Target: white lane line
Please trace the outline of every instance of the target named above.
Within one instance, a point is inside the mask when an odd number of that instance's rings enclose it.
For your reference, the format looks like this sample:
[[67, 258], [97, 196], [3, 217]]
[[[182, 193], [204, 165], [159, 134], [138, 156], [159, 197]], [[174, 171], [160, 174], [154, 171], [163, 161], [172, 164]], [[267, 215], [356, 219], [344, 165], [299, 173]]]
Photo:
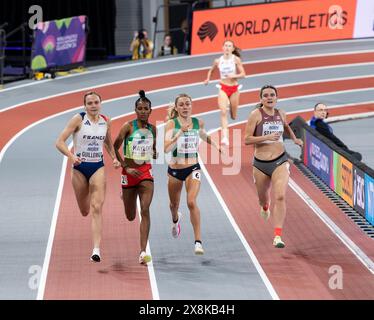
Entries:
[[[291, 69], [278, 71], [259, 73], [251, 75], [248, 75], [244, 78], [249, 79], [253, 79], [264, 76], [271, 76], [281, 74], [296, 73], [294, 74], [301, 73], [307, 71], [315, 71], [329, 69], [347, 68], [355, 66], [369, 66], [374, 65], [374, 61], [369, 63], [335, 65], [297, 69]], [[289, 83], [288, 85], [306, 84], [310, 84], [315, 83], [326, 81], [332, 81], [365, 78], [371, 77], [371, 73], [366, 75], [362, 75], [351, 77], [330, 78], [320, 79], [310, 81]], [[19, 107], [28, 106], [29, 104], [50, 99], [61, 96], [66, 95], [64, 94], [59, 94], [41, 98], [31, 100], [26, 103], [22, 103], [11, 106], [6, 108], [0, 109], [0, 113], [8, 111]], [[162, 88], [149, 91], [146, 93], [148, 94], [160, 92], [167, 90], [174, 90], [180, 88], [193, 87], [197, 85], [203, 85], [199, 82], [193, 82], [193, 83], [174, 86], [166, 88]], [[111, 102], [134, 97], [138, 97], [138, 93], [119, 97], [106, 100], [106, 102]], [[82, 90], [80, 88], [79, 90], [67, 91], [66, 94], [72, 93], [80, 92]], [[256, 89], [241, 90], [242, 93], [248, 92], [254, 90], [258, 90]], [[211, 84], [217, 83], [221, 80], [212, 80]], [[112, 83], [108, 83], [105, 85], [114, 85], [118, 83], [116, 81]], [[146, 79], [150, 77], [144, 77], [142, 78], [136, 78], [132, 80]], [[77, 108], [67, 109], [66, 111], [73, 110]], [[86, 90], [93, 88], [91, 87], [87, 87]], [[284, 85], [279, 85], [279, 87], [286, 86]], [[177, 73], [183, 73], [182, 71]]]
[[[213, 181], [208, 172], [202, 160], [199, 155], [199, 162], [206, 177], [210, 185], [222, 207], [226, 215], [234, 230], [238, 236], [246, 251], [263, 281], [273, 300], [279, 300], [279, 297], [259, 262], [252, 249], [246, 240], [240, 229], [227, 206]], [[148, 264], [148, 270], [150, 279], [153, 298], [155, 301], [160, 299], [154, 270], [152, 262]], [[210, 111], [193, 115], [195, 116], [201, 116], [219, 112], [219, 110], [212, 110]], [[297, 113], [307, 111], [312, 111], [313, 108], [287, 113], [290, 114]], [[360, 255], [365, 255], [351, 240], [351, 246], [356, 246], [356, 252], [361, 252]], [[215, 131], [219, 131], [221, 129], [220, 128], [209, 131], [209, 134]], [[147, 249], [151, 255], [149, 241], [147, 245]], [[140, 203], [138, 197], [138, 210], [140, 213]], [[117, 116], [119, 117], [113, 118], [113, 120], [121, 118], [123, 116]], [[166, 124], [162, 124], [158, 126], [157, 125], [158, 129]], [[339, 105], [329, 107], [331, 108], [335, 108], [339, 107]], [[229, 124], [230, 127], [238, 124]], [[141, 222], [141, 217], [139, 214], [139, 218]], [[248, 106], [249, 105], [244, 105], [240, 107]], [[360, 257], [356, 255], [360, 260]], [[355, 252], [351, 250], [354, 254]], [[242, 122], [245, 123], [246, 121]]]
[[[20, 131], [7, 142], [5, 146], [1, 149], [0, 154], [0, 165], [6, 152], [13, 143], [24, 133], [35, 126], [54, 118], [73, 111], [81, 109], [84, 106], [80, 106], [75, 108], [69, 109], [49, 116], [31, 124]], [[371, 88], [365, 88], [361, 89], [344, 90], [324, 93], [311, 94], [307, 95], [296, 96], [289, 98], [282, 99], [278, 99], [279, 102], [290, 100], [303, 98], [320, 97], [331, 95], [349, 93], [354, 93], [372, 90]], [[279, 85], [276, 86], [279, 88], [319, 82], [317, 81], [311, 81], [309, 82], [302, 82]], [[107, 100], [102, 102], [102, 104], [110, 103], [116, 101], [118, 101], [122, 99], [126, 99], [130, 97], [136, 97], [139, 95], [133, 95], [131, 96], [121, 97]], [[211, 98], [216, 97], [216, 93], [215, 95], [204, 96], [194, 99], [194, 101], [197, 101]], [[148, 94], [169, 90], [172, 88], [168, 88], [164, 89], [159, 89], [149, 92]], [[164, 104], [158, 106], [152, 107], [153, 110], [168, 107]], [[252, 88], [254, 89], [242, 90], [241, 93], [255, 91], [261, 88]], [[123, 116], [135, 114], [133, 110], [121, 116]], [[349, 105], [356, 105], [369, 103], [367, 102], [355, 104], [353, 103]], [[177, 86], [178, 88], [182, 87], [186, 88], [186, 86]], [[325, 80], [320, 83], [326, 82]], [[369, 101], [370, 104], [373, 101]], [[331, 105], [330, 108], [334, 108]], [[335, 78], [338, 79], [343, 79], [341, 78]]]
[[165, 61], [182, 60], [187, 59], [192, 57], [189, 56], [181, 56], [177, 57], [168, 58], [157, 60], [158, 59], [146, 61], [142, 60], [141, 62], [134, 62], [118, 66], [106, 67], [98, 69], [94, 69], [79, 73], [71, 74], [53, 79], [48, 79], [41, 82], [33, 82], [12, 87], [1, 90], [0, 92], [10, 91], [15, 89], [42, 84], [52, 81], [61, 80], [73, 77], [83, 76], [88, 74], [92, 74], [100, 72], [110, 71], [120, 69], [131, 68], [135, 68], [139, 66], [139, 64], [144, 65], [159, 63]]
[[[67, 165], [67, 159], [68, 158], [64, 157], [61, 171], [60, 176], [59, 186], [57, 192], [53, 214], [47, 246], [41, 276], [37, 297], [38, 300], [43, 299], [49, 266], [54, 237], [57, 224], [57, 219], [59, 211], [61, 200], [63, 184], [65, 180], [66, 169]], [[153, 265], [148, 270], [151, 281], [151, 285], [152, 295], [154, 300], [160, 300], [155, 274], [154, 270]], [[205, 115], [219, 112], [219, 110], [213, 110], [197, 114], [193, 116], [201, 116]], [[112, 120], [116, 120], [134, 113], [133, 112], [120, 115], [112, 118]], [[289, 114], [308, 111], [312, 111], [313, 107], [309, 109], [305, 109], [287, 113]], [[239, 125], [247, 121], [241, 121], [241, 122], [230, 124], [229, 127]], [[240, 108], [248, 107], [251, 104], [240, 105]], [[329, 108], [335, 108], [342, 107], [342, 105], [336, 105]], [[29, 127], [33, 127], [39, 123], [35, 123]], [[147, 249], [151, 253], [149, 243]], [[164, 106], [158, 106], [153, 108], [159, 108]], [[72, 148], [72, 142], [69, 146], [69, 148]], [[219, 128], [214, 130], [217, 131], [221, 129]], [[164, 124], [157, 126], [160, 127], [164, 125]], [[47, 121], [45, 119], [41, 121]], [[367, 104], [363, 102], [362, 104]]]
[[[178, 71], [162, 73], [146, 76], [131, 78], [130, 79], [108, 82], [95, 86], [84, 87], [44, 97], [35, 99], [20, 103], [1, 109], [0, 113], [9, 110], [36, 102], [47, 100], [53, 98], [59, 97], [64, 95], [76, 93], [82, 91], [87, 91], [91, 89], [95, 88], [95, 90], [108, 86], [112, 85], [123, 84], [134, 81], [141, 80], [152, 79], [152, 78], [170, 75], [175, 75], [183, 73], [195, 71], [204, 70], [208, 68], [208, 66], [204, 67], [186, 69]], [[274, 62], [291, 60], [298, 59], [322, 57], [331, 56], [338, 56], [348, 54], [374, 53], [374, 50], [355, 50], [357, 51], [341, 52], [337, 52], [326, 54], [320, 54], [303, 55], [295, 56], [291, 58], [287, 57], [274, 59], [268, 59], [254, 60], [244, 64], [250, 65], [265, 62]], [[290, 69], [281, 71], [273, 72], [268, 72], [247, 76], [246, 78], [263, 75], [270, 74], [275, 74], [291, 72], [299, 70], [300, 71], [315, 69], [337, 68], [340, 67], [358, 66], [368, 64], [368, 65], [373, 64], [370, 62], [368, 63], [355, 63], [339, 65], [335, 65], [311, 68], [297, 69]], [[0, 97], [1, 93], [12, 88], [0, 90]], [[59, 78], [47, 80], [49, 81], [61, 79]]]
[[[67, 157], [63, 157], [63, 161], [60, 176], [59, 184], [57, 192], [55, 204], [52, 218], [48, 240], [41, 275], [37, 295], [37, 300], [43, 300], [44, 296], [47, 278], [50, 262], [51, 257], [54, 238], [57, 225], [57, 220], [59, 212], [61, 202], [63, 186], [64, 185], [67, 166]], [[152, 261], [147, 264], [150, 281], [153, 300], [160, 300], [159, 295], [155, 274]], [[137, 204], [139, 215], [140, 222], [141, 222], [140, 207], [140, 202], [138, 197]], [[151, 251], [148, 240], [147, 247], [147, 251], [151, 256]], [[73, 143], [71, 142], [68, 147], [70, 149], [73, 147]]]
[[291, 177], [288, 184], [295, 192], [320, 219], [340, 240], [356, 257], [373, 275], [374, 273], [374, 263], [338, 226], [328, 216], [301, 188]]
[[[310, 197], [306, 194], [296, 182], [290, 178], [289, 185], [295, 192], [312, 210], [321, 220], [337, 237], [356, 257], [370, 272], [374, 274], [374, 262], [343, 232], [328, 216]], [[311, 111], [314, 109], [305, 109], [303, 110], [288, 112], [287, 111], [287, 115], [300, 113], [306, 111]], [[247, 122], [246, 120], [229, 124], [229, 127], [238, 126]], [[217, 128], [208, 132], [213, 132], [221, 130], [221, 128]], [[353, 120], [356, 114], [352, 114]], [[357, 114], [357, 117], [359, 117], [363, 114]]]
[[279, 297], [267, 276], [254, 253], [252, 249], [246, 240], [230, 211], [213, 181], [206, 168], [199, 154], [199, 162], [202, 170], [212, 189], [214, 193], [225, 213], [234, 230], [239, 238], [242, 244], [250, 258], [257, 271], [266, 287], [273, 300], [279, 300]]
[[[52, 217], [49, 235], [43, 264], [37, 295], [37, 300], [43, 300], [44, 296], [45, 289], [50, 261], [52, 250], [55, 233], [57, 224], [57, 220], [61, 201], [62, 196], [62, 192], [65, 179], [66, 172], [67, 166], [67, 157], [64, 157], [62, 164], [59, 183]], [[73, 143], [70, 143], [69, 148], [71, 150]]]
[[[219, 52], [215, 53], [209, 53], [191, 56], [181, 56], [161, 59], [157, 60], [144, 61], [134, 62], [122, 65], [109, 67], [105, 67], [91, 70], [81, 73], [72, 74], [67, 77], [76, 77], [89, 74], [93, 74], [95, 73], [135, 67], [135, 68], [139, 66], [139, 64], [144, 65], [166, 62], [177, 60], [184, 60], [189, 59], [194, 60], [199, 57], [212, 56], [219, 54]], [[244, 50], [245, 53], [253, 51], [258, 51], [259, 55], [263, 51], [286, 48], [292, 48], [306, 46], [329, 46], [332, 44], [368, 42], [371, 40], [369, 39], [353, 39], [348, 40], [326, 41], [307, 43], [275, 46], [271, 46], [264, 48], [256, 48], [252, 49]], [[20, 88], [46, 83], [50, 81], [53, 81], [65, 79], [66, 77], [62, 77], [60, 78], [51, 79], [41, 82], [33, 82], [12, 87], [0, 90], [0, 94], [2, 92], [14, 90]], [[324, 56], [349, 54], [353, 54], [358, 52], [365, 53], [374, 52], [371, 50], [357, 50], [353, 51], [348, 51], [344, 52], [340, 51], [335, 53], [328, 53], [322, 55]], [[285, 60], [295, 57], [307, 57], [316, 56], [313, 54], [308, 55], [294, 56], [286, 58], [280, 58], [276, 60], [284, 59]], [[262, 60], [253, 60], [262, 62], [265, 61], [271, 61], [272, 58]], [[210, 66], [204, 67], [206, 68]]]
[[[153, 264], [153, 257], [152, 260], [148, 263], [147, 264], [147, 268], [150, 280], [150, 283], [153, 300], [160, 300], [159, 292], [158, 288], [154, 269]], [[137, 207], [139, 219], [140, 223], [142, 221], [140, 212], [141, 212], [140, 200], [138, 196], [137, 201]], [[148, 239], [146, 250], [148, 254], [152, 256], [149, 240]]]

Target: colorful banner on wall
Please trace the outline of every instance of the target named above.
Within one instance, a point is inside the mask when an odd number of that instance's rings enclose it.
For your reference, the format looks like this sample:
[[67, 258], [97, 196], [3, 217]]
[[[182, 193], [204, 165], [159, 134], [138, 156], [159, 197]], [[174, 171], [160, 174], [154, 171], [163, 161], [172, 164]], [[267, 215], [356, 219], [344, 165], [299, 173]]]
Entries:
[[52, 68], [56, 68], [84, 62], [85, 56], [87, 38], [87, 34], [86, 30], [87, 26], [86, 20], [86, 16], [80, 16], [38, 23], [34, 35], [33, 49], [31, 59], [31, 70], [42, 70]]
[[374, 178], [369, 176], [365, 173], [365, 217], [373, 226], [374, 224]]
[[354, 209], [363, 216], [374, 226], [374, 177], [372, 177], [357, 167], [347, 159], [335, 151], [327, 145], [311, 134], [308, 130], [304, 129], [303, 162], [312, 172], [322, 180]]
[[353, 167], [352, 163], [339, 154], [334, 151], [333, 159], [334, 167], [334, 184], [335, 188], [334, 191], [346, 201], [349, 205], [353, 207]]
[[307, 131], [305, 131], [305, 141], [304, 164], [315, 174], [319, 177], [332, 189], [334, 189], [333, 166], [333, 154], [331, 149], [322, 142], [316, 138]]
[[194, 11], [191, 40], [191, 54], [200, 54], [218, 52], [222, 51], [223, 42], [227, 39], [233, 40], [237, 47], [244, 49], [320, 41], [346, 39], [351, 39], [355, 37], [370, 37], [374, 36], [373, 24], [374, 20], [373, 12], [374, 6], [374, 0], [306, 0], [300, 1], [283, 2], [230, 7], [215, 9]]
[[353, 205], [354, 209], [362, 215], [365, 216], [365, 173], [361, 170], [354, 166], [353, 167]]

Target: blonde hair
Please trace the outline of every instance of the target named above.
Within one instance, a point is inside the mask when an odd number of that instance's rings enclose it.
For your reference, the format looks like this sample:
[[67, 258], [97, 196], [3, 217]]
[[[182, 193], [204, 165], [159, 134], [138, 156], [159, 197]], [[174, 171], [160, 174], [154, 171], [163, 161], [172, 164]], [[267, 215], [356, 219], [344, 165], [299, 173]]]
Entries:
[[170, 120], [176, 118], [178, 115], [178, 113], [173, 102], [170, 102], [169, 105], [167, 112], [167, 120]]
[[167, 111], [167, 119], [170, 120], [175, 118], [178, 117], [178, 112], [176, 109], [177, 104], [179, 99], [183, 97], [190, 99], [191, 102], [192, 100], [192, 99], [188, 94], [182, 93], [177, 96], [174, 103], [171, 102]]

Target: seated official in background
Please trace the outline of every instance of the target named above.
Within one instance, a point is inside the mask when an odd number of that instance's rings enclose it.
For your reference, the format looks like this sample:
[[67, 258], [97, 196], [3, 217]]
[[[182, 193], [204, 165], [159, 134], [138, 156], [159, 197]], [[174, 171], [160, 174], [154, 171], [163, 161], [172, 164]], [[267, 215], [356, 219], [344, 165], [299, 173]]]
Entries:
[[350, 150], [339, 138], [334, 135], [332, 127], [328, 123], [324, 121], [328, 116], [328, 112], [326, 104], [321, 103], [317, 103], [314, 107], [314, 115], [311, 119], [309, 125], [316, 130], [321, 134], [330, 140], [339, 147], [345, 151], [350, 154], [355, 158], [360, 161], [362, 160], [362, 156], [360, 153]]

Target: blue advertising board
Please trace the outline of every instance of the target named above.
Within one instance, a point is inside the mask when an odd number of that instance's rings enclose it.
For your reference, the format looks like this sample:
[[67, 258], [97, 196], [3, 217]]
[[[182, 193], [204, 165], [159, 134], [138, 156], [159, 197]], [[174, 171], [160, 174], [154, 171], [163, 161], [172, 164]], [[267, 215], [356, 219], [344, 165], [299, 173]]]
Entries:
[[305, 142], [306, 140], [306, 148], [304, 156], [304, 162], [312, 172], [324, 181], [330, 188], [334, 190], [333, 160], [333, 153], [331, 149], [322, 142], [306, 131]]
[[365, 173], [361, 170], [359, 169], [355, 166], [353, 166], [353, 208], [363, 216], [365, 216]]
[[374, 224], [374, 178], [370, 177], [369, 175], [365, 174], [365, 217], [373, 226]]

